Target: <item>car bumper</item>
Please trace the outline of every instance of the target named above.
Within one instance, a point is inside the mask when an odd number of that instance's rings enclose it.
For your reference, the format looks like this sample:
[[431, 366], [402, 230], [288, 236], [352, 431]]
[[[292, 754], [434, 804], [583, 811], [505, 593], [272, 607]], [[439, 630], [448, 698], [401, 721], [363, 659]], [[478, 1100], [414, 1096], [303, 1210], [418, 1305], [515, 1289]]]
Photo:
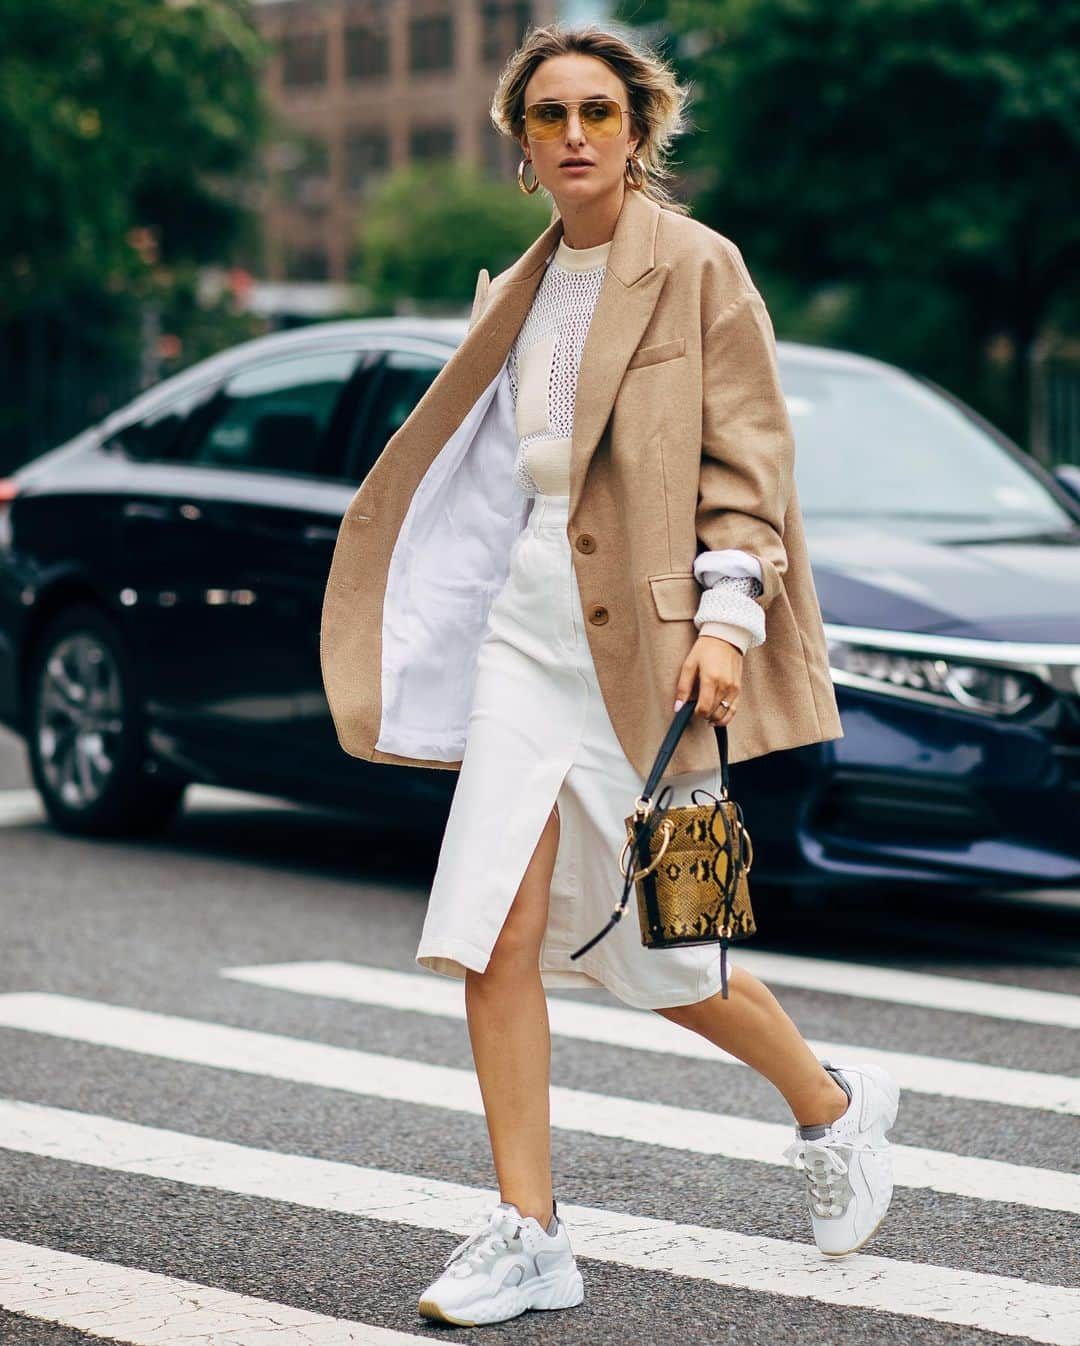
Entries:
[[917, 880], [964, 885], [1076, 885], [1080, 881], [1080, 743], [1066, 743], [1041, 729], [947, 711], [928, 711], [880, 695], [837, 688], [845, 735], [834, 743], [832, 768], [819, 776], [796, 825], [797, 844], [805, 866], [817, 876], [835, 881]]

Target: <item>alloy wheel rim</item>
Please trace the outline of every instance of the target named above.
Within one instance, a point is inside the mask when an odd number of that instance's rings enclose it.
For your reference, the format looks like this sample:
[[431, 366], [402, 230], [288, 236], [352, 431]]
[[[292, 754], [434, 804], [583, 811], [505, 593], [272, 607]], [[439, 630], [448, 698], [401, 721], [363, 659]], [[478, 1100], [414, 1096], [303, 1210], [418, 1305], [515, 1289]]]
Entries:
[[54, 645], [45, 662], [37, 711], [36, 737], [43, 774], [55, 796], [68, 808], [84, 811], [100, 799], [114, 773], [120, 755], [124, 730], [123, 695], [119, 669], [109, 648], [90, 632], [73, 632]]

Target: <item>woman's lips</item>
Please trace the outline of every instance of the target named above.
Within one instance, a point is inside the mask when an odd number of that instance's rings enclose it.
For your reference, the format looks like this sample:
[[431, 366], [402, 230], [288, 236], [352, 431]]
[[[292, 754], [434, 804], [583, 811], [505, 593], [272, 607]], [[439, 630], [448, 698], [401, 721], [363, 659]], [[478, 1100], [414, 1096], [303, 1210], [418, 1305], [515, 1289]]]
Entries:
[[590, 163], [573, 163], [561, 165], [563, 171], [571, 173], [582, 173], [594, 166]]

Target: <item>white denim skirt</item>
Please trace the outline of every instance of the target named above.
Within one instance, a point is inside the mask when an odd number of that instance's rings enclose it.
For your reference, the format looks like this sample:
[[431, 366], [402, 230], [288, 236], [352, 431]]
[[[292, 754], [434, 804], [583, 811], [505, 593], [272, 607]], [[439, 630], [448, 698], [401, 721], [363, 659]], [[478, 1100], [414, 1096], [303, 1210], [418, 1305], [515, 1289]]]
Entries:
[[[721, 989], [719, 944], [660, 950], [643, 946], [634, 891], [621, 921], [588, 952], [572, 962], [570, 955], [606, 924], [623, 888], [618, 860], [626, 839], [625, 821], [645, 783], [624, 754], [604, 705], [589, 647], [567, 533], [569, 496], [536, 495], [525, 525], [512, 545], [509, 573], [492, 606], [487, 628], [478, 650], [475, 688], [466, 741], [415, 961], [430, 971], [464, 979], [467, 969], [483, 972], [550, 812], [556, 807], [560, 826], [546, 928], [538, 963], [545, 987], [606, 988], [626, 1004], [646, 1009], [694, 1003]], [[672, 805], [689, 804], [696, 786], [720, 793], [720, 766], [671, 776]]]

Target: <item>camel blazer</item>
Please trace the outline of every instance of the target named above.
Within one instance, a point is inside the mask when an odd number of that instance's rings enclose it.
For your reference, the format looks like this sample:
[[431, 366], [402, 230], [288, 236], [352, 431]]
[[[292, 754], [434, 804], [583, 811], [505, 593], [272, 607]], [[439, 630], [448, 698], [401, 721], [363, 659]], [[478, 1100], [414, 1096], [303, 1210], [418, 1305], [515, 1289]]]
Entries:
[[[645, 778], [672, 717], [678, 671], [698, 635], [693, 620], [702, 590], [692, 568], [699, 552], [737, 548], [760, 560], [767, 639], [743, 655], [741, 695], [728, 731], [730, 762], [843, 736], [793, 477], [794, 438], [779, 380], [772, 323], [736, 245], [708, 227], [627, 189], [581, 359], [572, 437], [568, 537], [597, 677], [615, 733], [636, 770]], [[469, 331], [358, 487], [339, 528], [321, 612], [320, 653], [325, 690], [341, 747], [353, 756], [379, 762], [457, 769], [463, 756], [479, 643], [531, 503], [512, 480], [517, 438], [506, 359], [563, 228], [557, 217], [515, 263], [491, 280], [480, 272]], [[720, 759], [715, 729], [694, 715], [664, 775], [714, 768]]]

